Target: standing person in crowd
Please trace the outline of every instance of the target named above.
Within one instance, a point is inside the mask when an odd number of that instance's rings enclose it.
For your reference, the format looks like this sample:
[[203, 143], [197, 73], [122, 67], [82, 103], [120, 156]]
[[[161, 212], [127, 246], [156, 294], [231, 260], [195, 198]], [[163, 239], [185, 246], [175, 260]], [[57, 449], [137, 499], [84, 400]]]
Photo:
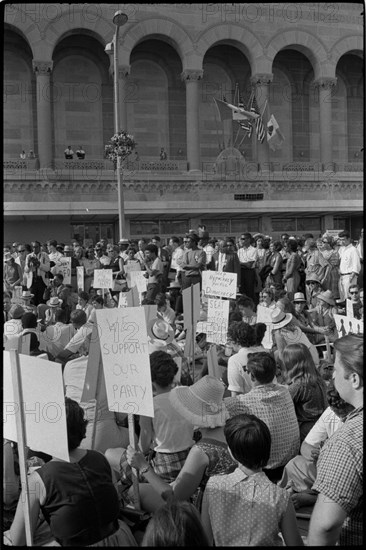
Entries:
[[305, 240], [305, 273], [307, 279], [311, 275], [316, 275], [322, 284], [327, 277], [327, 274], [330, 268], [330, 266], [323, 256], [317, 247], [317, 243], [314, 239], [310, 238]]
[[128, 258], [127, 252], [126, 251], [130, 244], [129, 240], [126, 238], [121, 238], [118, 243], [119, 251], [119, 256], [123, 259], [124, 263]]
[[156, 245], [152, 244], [148, 244], [145, 249], [144, 253], [145, 259], [145, 276], [148, 280], [147, 287], [146, 299], [153, 301], [158, 293], [162, 291], [162, 287], [163, 271], [164, 267], [162, 262], [158, 256], [158, 249]]
[[214, 253], [212, 256], [211, 262], [207, 265], [207, 269], [216, 271], [221, 272], [228, 272], [237, 274], [237, 292], [239, 291], [241, 279], [241, 269], [240, 262], [238, 258], [237, 253], [235, 249], [235, 243], [231, 238], [219, 240], [219, 251]]
[[57, 265], [59, 260], [63, 258], [63, 254], [59, 251], [57, 249], [57, 241], [53, 239], [47, 241], [47, 251], [49, 258], [50, 262], [52, 262], [50, 270], [51, 273], [54, 274], [57, 272]]
[[3, 286], [3, 290], [13, 292], [15, 286], [21, 285], [22, 279], [22, 275], [20, 267], [15, 261], [10, 253], [4, 253], [4, 267], [3, 280], [4, 284]]
[[204, 251], [199, 249], [197, 245], [198, 241], [198, 236], [193, 233], [187, 233], [185, 236], [183, 241], [185, 246], [185, 250], [181, 264], [182, 270], [182, 290], [189, 287], [199, 282], [201, 289], [202, 279], [202, 271], [206, 269], [206, 255]]
[[348, 298], [351, 300], [353, 311], [353, 316], [357, 319], [361, 319], [361, 316], [360, 311], [363, 307], [363, 303], [360, 298], [360, 289], [358, 285], [354, 284], [349, 287], [349, 294]]
[[71, 258], [71, 286], [74, 293], [77, 289], [77, 282], [76, 267], [80, 265], [79, 261], [78, 261], [74, 255], [74, 250], [72, 246], [70, 245], [65, 245], [64, 250], [64, 256], [67, 257]]
[[341, 231], [339, 235], [341, 246], [339, 250], [340, 260], [340, 267], [339, 265], [340, 272], [339, 289], [340, 299], [344, 302], [347, 298], [350, 285], [357, 283], [357, 279], [361, 268], [360, 257], [356, 249], [351, 242], [350, 232], [346, 231]]
[[23, 243], [19, 243], [17, 249], [17, 256], [15, 260], [15, 264], [16, 262], [20, 267], [22, 275], [21, 283], [20, 284], [24, 287], [26, 283], [25, 284], [24, 271], [26, 262], [26, 258], [27, 254], [31, 252], [31, 251], [30, 247], [27, 251], [26, 245]]
[[[118, 519], [119, 511], [119, 503], [118, 494], [113, 482], [111, 469], [104, 455], [96, 451], [81, 449], [79, 446], [86, 433], [86, 426], [88, 421], [84, 419], [84, 410], [74, 401], [66, 397], [65, 404], [70, 463], [54, 457], [54, 458], [30, 474], [28, 478], [30, 505], [31, 532], [35, 533], [40, 509], [50, 527], [53, 543], [63, 546], [138, 546], [128, 526]], [[26, 541], [22, 498], [20, 498], [14, 520], [10, 530], [10, 539], [13, 545], [25, 545]]]
[[312, 427], [327, 407], [326, 385], [315, 365], [308, 348], [302, 343], [286, 345], [282, 353], [282, 361], [284, 368], [285, 380], [294, 403], [300, 430], [300, 441], [302, 442]]
[[335, 359], [333, 379], [335, 387], [341, 398], [352, 405], [354, 409], [347, 417], [343, 424], [321, 449], [317, 464], [317, 476], [313, 489], [319, 493], [310, 521], [308, 540], [308, 546], [329, 546], [338, 544], [342, 547], [362, 545], [364, 532], [363, 513], [363, 395], [364, 362], [363, 351], [363, 336], [350, 334], [337, 340], [334, 345], [335, 353]]
[[281, 477], [283, 469], [289, 460], [296, 456], [299, 450], [300, 440], [299, 427], [293, 401], [288, 389], [276, 382], [276, 362], [272, 355], [264, 351], [249, 353], [246, 370], [251, 380], [252, 388], [247, 394], [225, 398], [224, 401], [231, 417], [242, 413], [253, 414], [265, 422], [271, 432], [271, 452], [265, 471], [268, 477], [273, 481], [277, 480]]
[[127, 273], [128, 269], [132, 269], [140, 271], [142, 268], [140, 261], [136, 256], [136, 250], [134, 246], [130, 245], [129, 246], [126, 251], [127, 255], [127, 259], [125, 262], [124, 266], [124, 270], [125, 274]]
[[229, 415], [223, 401], [225, 387], [223, 383], [214, 377], [206, 375], [191, 386], [178, 386], [171, 390], [169, 397], [173, 407], [186, 421], [200, 429], [202, 437], [191, 449], [181, 471], [173, 483], [169, 485], [157, 476], [144, 458], [142, 453], [137, 452], [129, 445], [127, 452], [128, 463], [142, 474], [148, 483], [140, 484], [141, 505], [144, 510], [154, 511], [164, 505], [163, 494], [173, 492], [175, 497], [180, 500], [187, 500], [191, 498], [196, 507], [201, 511], [202, 498], [208, 479], [213, 475], [232, 472], [235, 468], [235, 462], [229, 454], [224, 435], [223, 427]]
[[251, 233], [243, 233], [239, 240], [239, 248], [237, 252], [241, 267], [241, 279], [240, 292], [253, 299], [255, 299], [255, 285], [256, 283], [255, 268], [258, 258], [258, 252], [256, 248], [251, 245], [252, 237]]
[[94, 269], [101, 269], [101, 265], [100, 261], [96, 258], [92, 249], [88, 249], [90, 250], [86, 250], [84, 258], [80, 261], [80, 265], [84, 266], [84, 288], [86, 292], [89, 292], [91, 287], [92, 287], [94, 275]]
[[303, 546], [303, 542], [297, 528], [295, 512], [288, 492], [271, 482], [263, 471], [270, 457], [271, 447], [271, 434], [266, 424], [254, 415], [248, 414], [241, 414], [227, 420], [224, 430], [225, 437], [232, 456], [237, 461], [237, 467], [233, 473], [210, 477], [203, 499], [202, 521], [210, 542], [217, 546], [282, 546], [281, 533], [287, 546]]
[[357, 284], [361, 287], [363, 286], [363, 276], [364, 272], [363, 265], [363, 257], [364, 251], [363, 253], [364, 243], [364, 238], [363, 233], [364, 235], [364, 230], [362, 227], [360, 234], [359, 240], [356, 249], [359, 255], [360, 259], [360, 270], [358, 276]]
[[48, 275], [50, 270], [50, 261], [47, 253], [41, 251], [40, 241], [33, 241], [31, 244], [32, 252], [27, 255], [24, 271], [27, 277], [31, 278], [31, 284], [28, 283], [28, 288], [30, 288], [31, 293], [34, 294], [33, 303], [36, 306], [41, 303], [45, 303], [43, 296], [45, 290], [49, 283]]
[[[61, 306], [66, 312], [68, 322], [71, 312], [73, 308], [73, 304], [71, 298], [71, 293], [70, 288], [63, 283], [64, 277], [62, 273], [56, 273], [54, 277], [50, 282], [50, 285], [46, 289], [44, 293], [43, 297], [46, 301], [46, 306], [49, 300], [54, 297], [60, 299]], [[44, 319], [44, 314], [47, 308], [42, 303], [38, 307], [38, 313], [40, 318]]]
[[281, 241], [274, 241], [269, 243], [269, 254], [266, 260], [266, 265], [268, 265], [272, 268], [269, 272], [266, 279], [266, 285], [274, 284], [278, 288], [282, 288], [282, 269], [283, 259], [281, 254], [282, 246]]
[[289, 256], [286, 263], [285, 272], [283, 276], [283, 281], [282, 281], [285, 286], [287, 291], [287, 295], [290, 300], [293, 300], [294, 295], [298, 290], [299, 285], [300, 281], [300, 276], [299, 271], [301, 264], [301, 259], [297, 252], [297, 241], [290, 239], [287, 244], [287, 249]]
[[169, 245], [172, 251], [171, 260], [168, 277], [170, 285], [172, 281], [178, 281], [180, 276], [181, 269], [181, 263], [183, 259], [184, 252], [180, 245], [180, 241], [178, 237], [173, 236], [169, 240]]
[[333, 239], [328, 234], [324, 234], [321, 240], [322, 245], [318, 247], [320, 252], [329, 265], [329, 268], [326, 274], [324, 281], [324, 289], [331, 290], [335, 299], [339, 299], [339, 272], [340, 258], [339, 254], [333, 247]]
[[158, 253], [157, 255], [161, 261], [163, 265], [162, 289], [164, 293], [166, 288], [168, 284], [168, 277], [170, 262], [170, 257], [169, 253], [166, 249], [161, 246], [161, 239], [157, 234], [151, 239], [151, 243], [155, 245], [158, 249]]
[[143, 238], [138, 240], [137, 247], [138, 245], [138, 250], [135, 255], [135, 259], [136, 259], [140, 262], [141, 268], [143, 271], [145, 268], [145, 259], [144, 252], [147, 244], [146, 239]]

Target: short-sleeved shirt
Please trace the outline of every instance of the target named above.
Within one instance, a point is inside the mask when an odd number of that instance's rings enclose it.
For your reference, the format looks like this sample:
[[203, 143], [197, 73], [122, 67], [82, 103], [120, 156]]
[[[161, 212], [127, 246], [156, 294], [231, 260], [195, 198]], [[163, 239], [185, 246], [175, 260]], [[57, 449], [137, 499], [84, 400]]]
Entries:
[[285, 386], [276, 383], [272, 383], [253, 387], [249, 393], [233, 397], [225, 398], [224, 402], [229, 412], [230, 416], [235, 416], [242, 413], [253, 414], [265, 422], [269, 429], [271, 434], [271, 448], [270, 457], [268, 462], [266, 468], [273, 469], [284, 465], [291, 459], [297, 455], [299, 451], [300, 441], [299, 427], [295, 411], [294, 405], [289, 392]]
[[160, 282], [162, 276], [164, 271], [164, 267], [163, 263], [159, 257], [156, 257], [155, 259], [150, 266], [149, 266], [152, 271], [156, 271], [159, 272], [153, 275], [149, 275], [148, 280], [148, 284], [156, 284]]
[[65, 349], [73, 353], [79, 352], [81, 354], [85, 354], [88, 350], [88, 338], [91, 337], [92, 332], [94, 324], [88, 320], [83, 326], [78, 329], [76, 333], [65, 347]]
[[169, 453], [177, 452], [188, 449], [194, 444], [193, 435], [193, 426], [188, 422], [175, 410], [170, 401], [168, 392], [154, 396], [154, 419], [153, 417], [154, 439], [155, 445], [154, 450], [158, 452]]
[[361, 268], [360, 260], [360, 256], [355, 247], [351, 244], [347, 245], [349, 246], [344, 247], [344, 246], [340, 247], [339, 251], [340, 261], [340, 267], [339, 265], [340, 274], [346, 274], [354, 272], [355, 273], [359, 273]]
[[271, 482], [262, 471], [248, 476], [239, 466], [232, 474], [211, 477], [207, 484], [205, 496], [208, 506], [208, 512], [216, 546], [283, 546], [283, 542], [279, 535], [280, 525], [286, 511], [290, 497], [288, 492]]
[[304, 441], [311, 446], [318, 447], [330, 437], [341, 427], [343, 423], [340, 417], [337, 416], [331, 408], [332, 407], [327, 407], [327, 408], [320, 417], [307, 435]]
[[353, 545], [363, 545], [363, 435], [363, 405], [350, 413], [344, 423], [332, 437], [327, 440], [320, 453], [317, 464], [317, 477], [313, 489], [334, 501], [347, 513], [347, 517], [342, 526], [339, 542], [340, 546], [347, 547]]
[[246, 348], [242, 347], [239, 351], [228, 359], [228, 367], [227, 371], [228, 381], [228, 390], [243, 393], [248, 393], [252, 387], [251, 379], [248, 373], [244, 371], [244, 368], [247, 364], [248, 358], [248, 354], [251, 353], [270, 351], [265, 349], [263, 346], [253, 346], [255, 347]]
[[252, 262], [257, 262], [258, 258], [258, 252], [256, 248], [252, 246], [250, 246], [246, 248], [242, 247], [238, 249], [237, 253], [239, 260], [241, 263]]

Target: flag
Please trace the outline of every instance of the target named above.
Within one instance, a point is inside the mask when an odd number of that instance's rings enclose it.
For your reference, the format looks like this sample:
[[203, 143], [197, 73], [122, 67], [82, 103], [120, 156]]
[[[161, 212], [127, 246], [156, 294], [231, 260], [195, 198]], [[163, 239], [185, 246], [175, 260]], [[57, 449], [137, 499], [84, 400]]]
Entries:
[[225, 120], [232, 120], [232, 111], [229, 107], [228, 109], [228, 104], [224, 101], [214, 98], [215, 103], [219, 114], [219, 117], [222, 123]]
[[269, 146], [271, 150], [275, 151], [276, 150], [281, 149], [283, 143], [285, 139], [279, 128], [279, 126], [275, 118], [272, 113], [267, 124], [267, 141]]
[[244, 120], [252, 120], [259, 117], [259, 114], [253, 113], [255, 112], [248, 111], [241, 107], [239, 107], [221, 100], [214, 98], [219, 114], [221, 121], [228, 120], [237, 120], [235, 121]]
[[257, 140], [263, 143], [266, 134], [262, 118], [255, 95], [253, 94], [251, 109], [252, 112], [257, 115], [255, 127], [256, 127]]
[[249, 121], [238, 121], [238, 122], [240, 126], [243, 130], [248, 132], [248, 136], [250, 139], [252, 132], [252, 123]]

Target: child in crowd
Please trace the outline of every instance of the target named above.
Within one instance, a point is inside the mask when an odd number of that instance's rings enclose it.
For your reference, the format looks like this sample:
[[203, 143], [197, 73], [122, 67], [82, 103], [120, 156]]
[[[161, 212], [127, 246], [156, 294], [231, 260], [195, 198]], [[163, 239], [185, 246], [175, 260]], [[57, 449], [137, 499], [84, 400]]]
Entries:
[[280, 531], [287, 546], [304, 546], [297, 527], [295, 511], [288, 492], [271, 482], [262, 470], [266, 465], [270, 456], [271, 440], [270, 432], [266, 424], [254, 415], [240, 414], [227, 421], [224, 430], [225, 437], [232, 457], [239, 463], [234, 473], [213, 476], [209, 479], [203, 498], [201, 519], [210, 541], [216, 546], [278, 546], [283, 544], [279, 534]]

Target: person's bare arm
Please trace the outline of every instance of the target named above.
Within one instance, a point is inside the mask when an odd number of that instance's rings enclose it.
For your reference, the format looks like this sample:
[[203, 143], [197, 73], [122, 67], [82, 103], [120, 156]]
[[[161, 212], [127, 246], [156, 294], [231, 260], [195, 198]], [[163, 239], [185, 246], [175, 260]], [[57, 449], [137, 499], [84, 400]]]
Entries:
[[334, 546], [338, 541], [342, 525], [347, 516], [346, 512], [335, 502], [327, 496], [321, 493], [319, 495], [311, 516], [308, 536], [307, 541], [307, 546]]

